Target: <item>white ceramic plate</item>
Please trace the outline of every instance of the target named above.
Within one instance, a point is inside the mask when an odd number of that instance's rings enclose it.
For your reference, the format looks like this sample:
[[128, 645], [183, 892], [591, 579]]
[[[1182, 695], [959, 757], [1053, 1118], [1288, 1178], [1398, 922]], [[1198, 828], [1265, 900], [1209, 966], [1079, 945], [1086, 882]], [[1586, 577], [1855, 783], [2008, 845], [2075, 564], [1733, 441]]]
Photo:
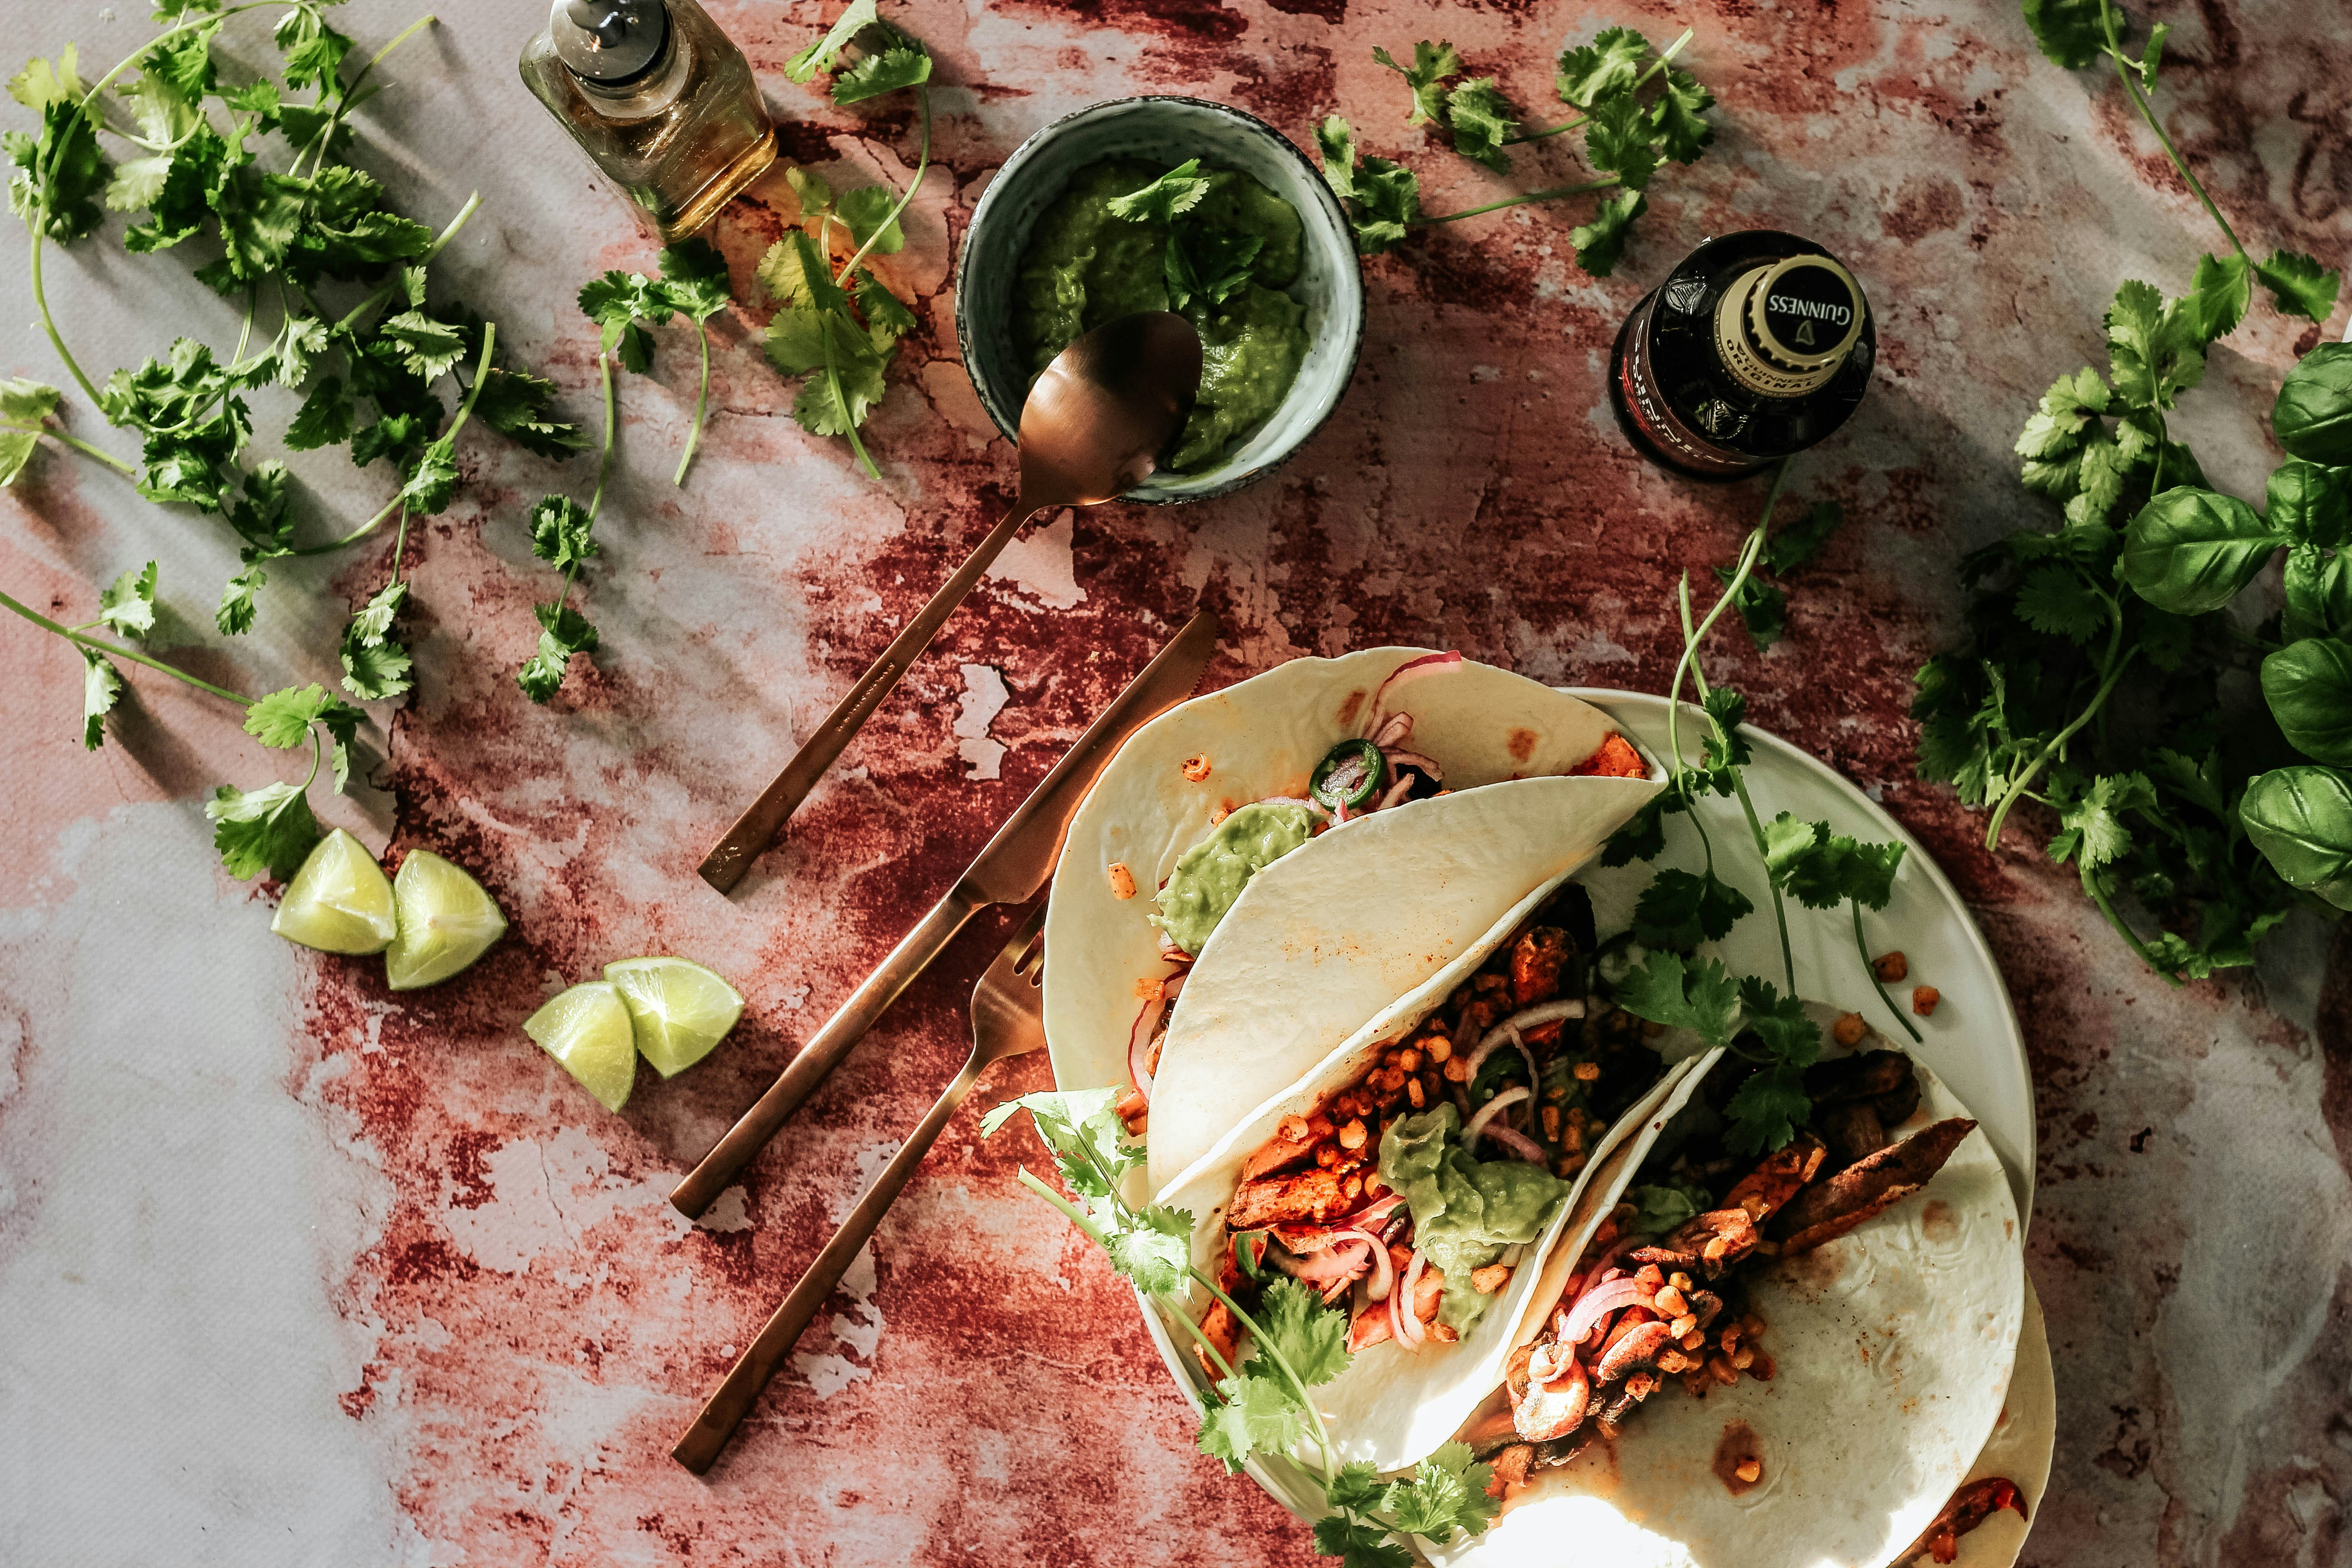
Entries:
[[[1888, 991], [1907, 1016], [1912, 985], [1932, 984], [1942, 995], [1933, 1016], [1913, 1019], [1924, 1038], [1915, 1047], [1876, 997], [1856, 952], [1848, 914], [1789, 905], [1790, 936], [1801, 994], [1862, 1014], [1873, 1026], [1916, 1053], [1969, 1105], [2004, 1164], [2022, 1222], [2030, 1224], [2036, 1141], [2032, 1087], [2018, 1018], [1988, 944], [1948, 878], [1894, 819], [1832, 768], [1785, 741], [1750, 726], [1743, 730], [1754, 753], [1746, 773], [1751, 798], [1765, 821], [1784, 810], [1854, 837], [1901, 842], [1908, 847], [1887, 910], [1864, 916], [1873, 953], [1900, 947], [1909, 960], [1909, 977]], [[2028, 1310], [2007, 1407], [1976, 1473], [2005, 1474], [2019, 1485], [2037, 1515], [2054, 1440], [2054, 1401], [2047, 1342], [2029, 1280]], [[1717, 874], [1738, 886], [1757, 906], [1723, 943], [1707, 946], [1734, 971], [1782, 982], [1783, 965], [1764, 879], [1738, 800], [1709, 796], [1695, 811], [1718, 847]], [[1668, 818], [1666, 852], [1655, 861], [1613, 869], [1593, 867], [1579, 876], [1593, 894], [1598, 928], [1604, 933], [1625, 928], [1638, 894], [1659, 868], [1703, 866], [1698, 838], [1686, 817]], [[1671, 765], [1667, 700], [1659, 696], [1600, 689], [1565, 689], [1609, 712], [1654, 757]], [[2010, 1568], [2021, 1549], [2027, 1528], [2005, 1513], [1963, 1539], [1960, 1563], [1970, 1568]], [[1247, 1472], [1276, 1500], [1304, 1520], [1321, 1515], [1319, 1494], [1288, 1464], [1254, 1462]], [[1180, 1390], [1198, 1413], [1201, 1399], [1192, 1371], [1159, 1319], [1138, 1297], [1144, 1322]], [[1681, 729], [1685, 757], [1696, 761], [1704, 716], [1686, 703]]]

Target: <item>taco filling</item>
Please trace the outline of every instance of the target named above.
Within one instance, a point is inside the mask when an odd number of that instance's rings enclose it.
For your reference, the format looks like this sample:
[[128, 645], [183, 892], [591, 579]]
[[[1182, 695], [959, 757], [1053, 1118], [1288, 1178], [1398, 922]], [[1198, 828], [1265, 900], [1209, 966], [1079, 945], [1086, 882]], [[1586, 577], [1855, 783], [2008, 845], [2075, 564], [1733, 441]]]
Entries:
[[[1843, 1235], [1927, 1185], [1977, 1124], [1963, 1116], [1938, 1121], [1895, 1143], [1886, 1133], [1914, 1114], [1922, 1094], [1909, 1058], [1887, 1049], [1816, 1062], [1804, 1076], [1812, 1127], [1759, 1161], [1727, 1147], [1725, 1109], [1748, 1078], [1728, 1057], [1704, 1081], [1702, 1092], [1666, 1128], [1573, 1266], [1535, 1338], [1511, 1354], [1503, 1385], [1465, 1425], [1461, 1436], [1491, 1461], [1506, 1496], [1535, 1468], [1565, 1464], [1596, 1436], [1612, 1440], [1643, 1402], [1671, 1387], [1696, 1399], [1747, 1377], [1769, 1381], [1777, 1369], [1764, 1342], [1769, 1328], [1748, 1303], [1746, 1282], [1765, 1260], [1799, 1256]], [[1761, 1453], [1721, 1454], [1724, 1484], [1737, 1492], [1763, 1479]]]
[[[1636, 1019], [1616, 1010], [1588, 1019], [1587, 958], [1594, 944], [1591, 901], [1581, 886], [1566, 882], [1504, 939], [1479, 967], [1402, 1036], [1370, 1050], [1363, 1070], [1322, 1095], [1313, 1108], [1285, 1116], [1244, 1161], [1224, 1215], [1220, 1287], [1243, 1300], [1277, 1272], [1308, 1282], [1330, 1303], [1349, 1302], [1351, 1353], [1392, 1340], [1408, 1352], [1454, 1342], [1481, 1318], [1570, 1189], [1610, 1123], [1659, 1079], [1660, 1063]], [[1209, 1307], [1201, 1328], [1223, 1352], [1233, 1345], [1232, 1314], [1219, 1302]]]

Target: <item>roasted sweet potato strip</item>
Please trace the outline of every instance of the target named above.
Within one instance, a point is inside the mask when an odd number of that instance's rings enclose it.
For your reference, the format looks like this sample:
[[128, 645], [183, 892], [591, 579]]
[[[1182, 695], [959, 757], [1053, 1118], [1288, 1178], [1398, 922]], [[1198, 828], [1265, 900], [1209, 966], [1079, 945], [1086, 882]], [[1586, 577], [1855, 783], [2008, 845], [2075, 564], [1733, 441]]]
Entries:
[[1699, 1268], [1710, 1280], [1718, 1277], [1755, 1250], [1762, 1238], [1752, 1217], [1745, 1208], [1728, 1208], [1704, 1213], [1686, 1222], [1667, 1238], [1667, 1249], [1678, 1254], [1695, 1255]]
[[1805, 1190], [1777, 1217], [1772, 1228], [1783, 1244], [1783, 1256], [1807, 1251], [1844, 1234], [1927, 1184], [1977, 1124], [1969, 1118], [1952, 1118], [1930, 1126], [1905, 1142], [1883, 1149], [1840, 1173]]
[[1329, 1169], [1317, 1169], [1241, 1183], [1226, 1215], [1228, 1226], [1235, 1230], [1254, 1229], [1282, 1223], [1321, 1219], [1339, 1210], [1344, 1202], [1342, 1176]]
[[1567, 932], [1558, 928], [1538, 926], [1524, 932], [1513, 945], [1510, 957], [1510, 974], [1514, 1002], [1524, 1006], [1551, 999], [1559, 991], [1561, 972], [1568, 955]]
[[1890, 1141], [1873, 1101], [1853, 1101], [1822, 1107], [1815, 1115], [1815, 1124], [1842, 1167], [1855, 1163], [1886, 1146]]
[[1759, 1225], [1785, 1205], [1819, 1171], [1827, 1152], [1822, 1141], [1810, 1132], [1801, 1132], [1781, 1149], [1772, 1153], [1725, 1194], [1722, 1207], [1746, 1209]]

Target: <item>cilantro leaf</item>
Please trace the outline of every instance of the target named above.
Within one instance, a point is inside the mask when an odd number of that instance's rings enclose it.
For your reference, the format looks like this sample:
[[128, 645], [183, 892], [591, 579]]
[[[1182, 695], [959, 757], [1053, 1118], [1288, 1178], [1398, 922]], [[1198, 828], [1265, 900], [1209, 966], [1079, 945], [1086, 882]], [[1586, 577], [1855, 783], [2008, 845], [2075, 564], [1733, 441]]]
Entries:
[[1136, 1216], [1140, 1223], [1109, 1236], [1108, 1251], [1115, 1270], [1133, 1280], [1138, 1289], [1150, 1295], [1166, 1295], [1181, 1289], [1188, 1277], [1192, 1222], [1189, 1214], [1157, 1205], [1141, 1209]]
[[2283, 311], [2324, 324], [2333, 310], [2339, 290], [2339, 273], [2323, 268], [2314, 258], [2281, 249], [2256, 268], [2256, 272]]
[[1453, 1439], [1419, 1462], [1412, 1480], [1391, 1483], [1383, 1493], [1382, 1507], [1399, 1531], [1444, 1543], [1451, 1540], [1457, 1530], [1474, 1536], [1482, 1533], [1499, 1509], [1499, 1500], [1486, 1495], [1494, 1476], [1490, 1467], [1475, 1462], [1472, 1449], [1464, 1442]]
[[1496, 89], [1494, 78], [1476, 78], [1451, 89], [1445, 100], [1445, 120], [1452, 132], [1454, 151], [1498, 173], [1507, 173], [1511, 165], [1509, 156], [1503, 151], [1502, 141], [1516, 128], [1517, 121]]
[[890, 41], [887, 47], [867, 54], [848, 69], [836, 75], [831, 90], [834, 102], [845, 106], [929, 82], [933, 64], [928, 52], [905, 35], [885, 25], [884, 29]]
[[863, 249], [871, 239], [873, 250], [887, 255], [903, 250], [906, 238], [896, 213], [898, 195], [887, 185], [872, 184], [843, 192], [836, 203], [836, 214], [849, 226], [855, 245]]
[[1130, 222], [1171, 223], [1175, 216], [1197, 205], [1209, 191], [1209, 178], [1200, 173], [1200, 161], [1194, 157], [1174, 167], [1138, 190], [1107, 199], [1106, 209], [1113, 216]]
[[1628, 189], [1605, 198], [1598, 204], [1591, 221], [1571, 230], [1570, 238], [1580, 268], [1593, 277], [1609, 277], [1621, 256], [1632, 225], [1646, 209], [1646, 198], [1640, 191]]
[[1444, 120], [1444, 81], [1462, 71], [1463, 63], [1450, 41], [1433, 45], [1423, 39], [1416, 43], [1412, 66], [1400, 65], [1383, 47], [1374, 47], [1371, 57], [1378, 63], [1404, 76], [1413, 99], [1407, 121], [1417, 125]]
[[1718, 959], [1709, 958], [1695, 963], [1671, 952], [1652, 952], [1642, 967], [1630, 973], [1615, 987], [1618, 1005], [1635, 1016], [1665, 1026], [1691, 1029], [1709, 1047], [1727, 1044], [1735, 1034], [1740, 1013], [1738, 987]]
[[564, 496], [551, 494], [543, 497], [533, 508], [529, 518], [532, 551], [535, 556], [561, 570], [597, 555], [599, 548], [590, 535], [594, 521], [584, 507]]
[[472, 416], [526, 449], [543, 457], [560, 459], [585, 447], [589, 438], [575, 424], [549, 417], [556, 390], [552, 383], [536, 375], [493, 365], [487, 370], [474, 402]]
[[1767, 1067], [1750, 1075], [1734, 1093], [1725, 1107], [1729, 1124], [1725, 1142], [1735, 1153], [1752, 1155], [1781, 1148], [1810, 1117], [1811, 1102], [1805, 1091], [1801, 1068], [1784, 1062]]
[[429, 384], [449, 372], [468, 352], [467, 338], [457, 328], [427, 316], [420, 310], [413, 309], [382, 321], [376, 332], [397, 349], [400, 363], [412, 374]]
[[2086, 366], [2070, 377], [2063, 376], [2042, 396], [2035, 415], [2030, 418], [2014, 446], [2019, 456], [2036, 460], [2058, 458], [2079, 447], [2088, 421], [2108, 410], [2110, 394], [2105, 381]]
[[1218, 1384], [1222, 1402], [1208, 1407], [1196, 1442], [1201, 1452], [1223, 1462], [1230, 1473], [1238, 1473], [1253, 1453], [1285, 1453], [1305, 1437], [1307, 1429], [1305, 1410], [1286, 1383], [1240, 1371]]
[[2166, 301], [2154, 287], [2133, 279], [2121, 284], [2105, 317], [2114, 384], [2116, 390], [2137, 405], [2169, 408], [2179, 392], [2194, 387], [2203, 377], [2202, 309], [2181, 300]]
[[2078, 69], [2090, 64], [2103, 48], [2105, 40], [2101, 0], [2023, 0], [2023, 16], [2046, 58], [2064, 69]]
[[1832, 909], [1850, 898], [1872, 909], [1883, 909], [1891, 898], [1892, 881], [1906, 850], [1900, 843], [1863, 843], [1845, 836], [1833, 834], [1826, 822], [1802, 823], [1784, 810], [1764, 827], [1766, 868], [1776, 886], [1811, 909]]
[[247, 563], [243, 570], [225, 585], [222, 598], [215, 613], [215, 625], [224, 635], [233, 636], [243, 635], [251, 629], [257, 615], [256, 595], [268, 581], [267, 573], [257, 563]]
[[248, 710], [243, 728], [268, 748], [287, 749], [300, 745], [309, 736], [312, 722], [355, 727], [365, 715], [326, 691], [322, 686], [315, 683], [304, 688], [285, 688], [257, 700]]
[[886, 391], [883, 364], [860, 362], [835, 365], [832, 374], [812, 374], [793, 405], [792, 416], [809, 433], [820, 436], [842, 436], [863, 425]]
[[855, 299], [867, 324], [868, 337], [877, 349], [886, 349], [919, 324], [912, 311], [870, 272], [860, 268], [855, 282]]
[[290, 450], [308, 450], [341, 444], [352, 437], [354, 406], [340, 378], [329, 375], [315, 384], [289, 426], [283, 440]]
[[1770, 983], [1753, 976], [1743, 978], [1738, 988], [1746, 1016], [1743, 1031], [1754, 1034], [1766, 1050], [1778, 1061], [1801, 1069], [1818, 1060], [1821, 1050], [1821, 1031], [1809, 1016], [1801, 998], [1791, 995], [1783, 997]]
[[1388, 1533], [1381, 1526], [1335, 1513], [1315, 1522], [1313, 1535], [1318, 1554], [1340, 1559], [1341, 1568], [1412, 1568], [1415, 1559], [1408, 1549], [1387, 1540]]
[[1317, 1293], [1297, 1280], [1286, 1278], [1273, 1281], [1264, 1292], [1258, 1320], [1265, 1340], [1276, 1347], [1303, 1383], [1311, 1387], [1332, 1380], [1345, 1368], [1349, 1356], [1347, 1342], [1348, 1317], [1344, 1310], [1324, 1305]]
[[154, 628], [154, 602], [158, 581], [158, 563], [151, 560], [141, 569], [125, 571], [108, 587], [100, 592], [99, 618], [117, 633], [133, 638], [142, 637]]
[[2026, 575], [2016, 595], [2016, 613], [2025, 624], [2047, 635], [2061, 636], [2080, 646], [2087, 646], [2108, 627], [2111, 619], [2107, 603], [2073, 566], [2053, 563], [2037, 568]]
[[1647, 117], [1631, 93], [1603, 98], [1590, 110], [1585, 128], [1587, 160], [1597, 171], [1617, 174], [1628, 191], [1639, 191], [1646, 185], [1657, 163]]
[[576, 653], [593, 653], [601, 641], [596, 628], [581, 613], [560, 602], [534, 605], [534, 613], [543, 627], [534, 656], [518, 673], [518, 683], [533, 702], [543, 703], [554, 695], [566, 675], [571, 658]]
[[119, 674], [109, 661], [96, 649], [81, 646], [80, 650], [86, 661], [83, 742], [86, 750], [97, 750], [103, 745], [103, 719], [118, 701], [123, 688]]
[[1716, 103], [1712, 94], [1689, 72], [1671, 68], [1664, 74], [1664, 89], [1647, 112], [1650, 133], [1665, 157], [1685, 165], [1695, 163], [1714, 140], [1714, 128], [1700, 117]]
[[1830, 537], [1844, 523], [1843, 507], [1833, 500], [1814, 503], [1801, 521], [1788, 525], [1769, 539], [1763, 552], [1764, 562], [1775, 574], [1784, 574], [1811, 563]]
[[853, 0], [821, 39], [790, 58], [783, 68], [788, 79], [796, 83], [806, 83], [820, 70], [831, 70], [841, 51], [846, 47], [859, 30], [878, 21], [877, 0]]
[[694, 237], [663, 250], [659, 256], [660, 289], [672, 308], [698, 325], [731, 303], [733, 298], [726, 258], [709, 241]]
[[1656, 794], [1603, 845], [1600, 864], [1606, 868], [1650, 860], [1664, 851], [1664, 816], [1687, 808], [1687, 802], [1680, 790], [1671, 785]]
[[413, 664], [408, 649], [391, 638], [394, 619], [408, 595], [409, 584], [395, 579], [378, 591], [354, 616], [345, 629], [340, 651], [344, 670], [343, 688], [360, 700], [383, 700], [407, 692], [414, 685], [408, 679]]
[[2049, 849], [2052, 859], [2062, 862], [2074, 858], [2093, 868], [2110, 865], [2130, 852], [2135, 839], [2123, 816], [2128, 811], [2154, 811], [2158, 805], [2154, 786], [2143, 773], [2099, 775], [2079, 798], [2064, 805], [2060, 813], [2061, 832], [2052, 839]]
[[249, 879], [266, 870], [280, 882], [289, 879], [322, 835], [302, 788], [282, 781], [246, 793], [228, 785], [218, 786], [214, 799], [205, 804], [205, 814], [215, 824], [214, 844], [227, 872], [240, 880]]
[[[600, 350], [609, 353], [620, 346], [639, 317], [656, 324], [668, 321], [674, 310], [669, 295], [661, 286], [641, 273], [624, 274], [615, 268], [582, 287], [577, 301], [582, 312], [600, 328]], [[622, 362], [634, 371], [645, 371], [648, 362], [631, 363], [629, 353], [625, 350]], [[650, 349], [646, 343], [638, 350], [641, 356]]]
[[1738, 920], [1753, 910], [1753, 904], [1741, 891], [1717, 879], [1711, 871], [1699, 874], [1671, 868], [1660, 871], [1637, 901], [1633, 919], [1633, 939], [1649, 949], [1688, 950], [1707, 940], [1722, 940]]
[[1326, 1490], [1326, 1500], [1334, 1510], [1368, 1513], [1380, 1507], [1385, 1485], [1370, 1461], [1351, 1461], [1342, 1466]]
[[2242, 321], [2251, 301], [2252, 269], [2246, 257], [2234, 252], [2220, 259], [2210, 254], [2200, 257], [2189, 293], [2183, 304], [2194, 309], [2198, 337], [2206, 343], [2229, 334]]
[[1588, 45], [1568, 48], [1559, 58], [1556, 86], [1561, 100], [1573, 107], [1589, 110], [1603, 96], [1630, 93], [1638, 80], [1650, 47], [1644, 36], [1633, 29], [1620, 26], [1603, 30]]

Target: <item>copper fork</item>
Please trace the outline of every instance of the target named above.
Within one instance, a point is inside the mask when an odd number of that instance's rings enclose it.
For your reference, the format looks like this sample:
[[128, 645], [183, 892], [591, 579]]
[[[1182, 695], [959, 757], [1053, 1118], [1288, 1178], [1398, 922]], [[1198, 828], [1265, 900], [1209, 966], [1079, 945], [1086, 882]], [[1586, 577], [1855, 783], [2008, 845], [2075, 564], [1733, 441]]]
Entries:
[[974, 1046], [967, 1061], [710, 1397], [695, 1422], [672, 1448], [672, 1458], [697, 1476], [707, 1472], [947, 1124], [983, 1072], [996, 1062], [1034, 1050], [1045, 1043], [1042, 1012], [1043, 924], [1046, 905], [1040, 900], [975, 986], [971, 1009]]

